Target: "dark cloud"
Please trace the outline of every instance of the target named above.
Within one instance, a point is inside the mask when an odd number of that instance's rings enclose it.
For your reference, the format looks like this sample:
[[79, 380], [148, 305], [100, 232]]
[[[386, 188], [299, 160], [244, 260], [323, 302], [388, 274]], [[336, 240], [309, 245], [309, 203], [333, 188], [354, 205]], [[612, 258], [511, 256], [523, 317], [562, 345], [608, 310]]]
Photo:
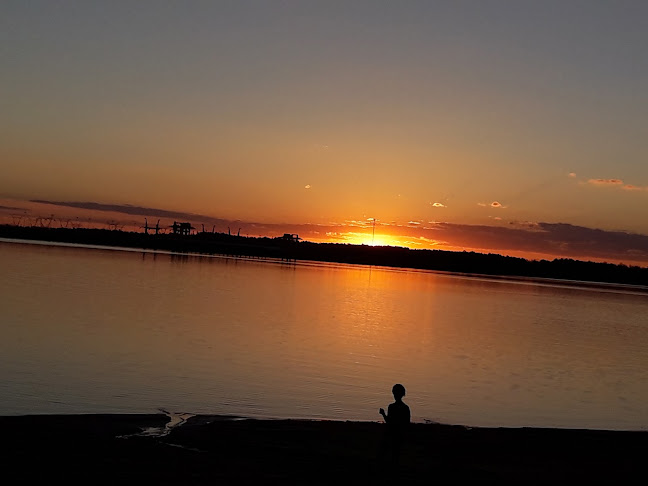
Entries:
[[604, 257], [617, 254], [621, 257], [632, 255], [641, 256], [643, 260], [648, 260], [648, 235], [644, 235], [618, 231], [608, 231], [577, 226], [561, 223], [540, 223], [539, 225], [551, 239], [545, 239], [566, 248], [572, 255], [589, 255], [599, 257]]
[[648, 262], [648, 235], [637, 234], [620, 231], [608, 231], [561, 223], [549, 223], [541, 222], [519, 227], [508, 227], [477, 225], [465, 225], [449, 223], [439, 223], [430, 229], [434, 239], [456, 247], [490, 249], [501, 252], [512, 251], [520, 251], [575, 258], [594, 258], [599, 260]]
[[161, 218], [167, 218], [180, 220], [197, 221], [203, 221], [207, 223], [217, 224], [227, 222], [227, 220], [221, 219], [199, 214], [164, 210], [155, 208], [142, 207], [130, 205], [106, 204], [94, 202], [62, 202], [42, 200], [31, 200], [30, 202], [66, 207], [107, 212], [114, 212], [131, 215], [146, 216], [151, 216]]

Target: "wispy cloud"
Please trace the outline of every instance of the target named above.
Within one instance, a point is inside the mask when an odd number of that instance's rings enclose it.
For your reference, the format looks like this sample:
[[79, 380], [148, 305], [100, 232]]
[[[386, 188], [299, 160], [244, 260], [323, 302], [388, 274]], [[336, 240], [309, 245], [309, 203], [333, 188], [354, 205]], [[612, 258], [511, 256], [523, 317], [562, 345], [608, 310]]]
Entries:
[[423, 242], [429, 244], [427, 245], [437, 246], [443, 244], [443, 242], [428, 238], [427, 238], [423, 236], [419, 236], [418, 239], [419, 242]]
[[620, 179], [590, 179], [586, 182], [593, 185], [604, 186], [616, 186], [623, 185], [623, 181]]
[[194, 213], [171, 211], [157, 208], [153, 208], [129, 205], [109, 204], [94, 202], [62, 202], [43, 200], [31, 200], [30, 202], [55, 206], [75, 208], [95, 211], [110, 212], [141, 216], [152, 216], [166, 218], [181, 219], [190, 221], [203, 220], [206, 222], [223, 222], [227, 220]]
[[448, 207], [444, 204], [439, 202], [433, 202], [435, 203], [430, 202], [430, 206], [431, 205], [436, 208], [443, 208]]
[[24, 209], [22, 208], [12, 206], [8, 206], [0, 205], [0, 210], [15, 211], [20, 211]]
[[489, 207], [497, 209], [507, 208], [498, 201], [493, 201], [493, 202], [486, 204], [488, 203], [481, 202], [477, 203], [478, 206], [483, 207]]
[[368, 221], [358, 220], [347, 220], [344, 222], [344, 226], [355, 227], [367, 227], [372, 225], [373, 223]]
[[601, 187], [615, 187], [627, 191], [648, 191], [648, 187], [644, 187], [626, 183], [621, 179], [614, 178], [608, 179], [604, 179], [600, 178], [598, 179], [589, 179], [586, 183], [590, 185]]
[[541, 230], [540, 227], [539, 223], [530, 221], [510, 221], [509, 225], [517, 227], [519, 227], [532, 230]]

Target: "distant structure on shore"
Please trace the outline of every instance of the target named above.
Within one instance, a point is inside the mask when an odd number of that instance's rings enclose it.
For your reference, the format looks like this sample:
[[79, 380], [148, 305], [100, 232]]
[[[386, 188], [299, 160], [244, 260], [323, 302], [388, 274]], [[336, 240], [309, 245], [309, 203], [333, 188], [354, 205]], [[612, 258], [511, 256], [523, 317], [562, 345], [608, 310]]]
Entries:
[[298, 235], [299, 234], [292, 234], [286, 233], [280, 238], [284, 241], [293, 243], [291, 242], [297, 243], [300, 239]]
[[581, 286], [605, 287], [611, 284], [617, 290], [646, 293], [648, 289], [648, 267], [557, 258], [552, 261], [544, 260], [526, 260], [522, 258], [502, 255], [440, 250], [413, 250], [401, 247], [360, 245], [337, 243], [320, 243], [304, 241], [296, 234], [287, 233], [276, 237], [252, 237], [236, 234], [213, 232], [195, 232], [190, 223], [174, 222], [172, 235], [156, 225], [160, 234], [152, 237], [149, 231], [155, 228], [147, 224], [138, 232], [123, 231], [110, 222], [109, 229], [69, 227], [50, 227], [48, 222], [37, 221], [28, 226], [0, 224], [0, 238], [149, 249], [174, 252], [212, 255], [216, 254], [256, 258], [274, 258], [286, 261], [320, 261], [347, 264], [387, 266], [398, 268], [407, 268], [513, 279], [551, 279], [553, 283], [558, 280]]
[[174, 235], [186, 236], [190, 235], [192, 230], [195, 229], [189, 222], [181, 222], [179, 223], [175, 221], [171, 227]]
[[155, 231], [155, 235], [158, 235], [160, 232], [160, 227], [159, 225], [160, 221], [159, 218], [154, 228], [148, 225], [148, 222], [146, 217], [145, 219], [145, 227], [144, 225], [145, 234], [149, 235], [149, 230], [153, 230]]

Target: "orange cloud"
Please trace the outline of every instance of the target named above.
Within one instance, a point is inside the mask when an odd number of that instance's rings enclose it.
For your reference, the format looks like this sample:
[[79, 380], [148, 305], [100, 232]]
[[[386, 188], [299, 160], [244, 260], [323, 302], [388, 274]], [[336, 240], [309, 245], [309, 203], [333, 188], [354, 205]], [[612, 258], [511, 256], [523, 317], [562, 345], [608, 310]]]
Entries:
[[434, 207], [440, 208], [444, 208], [447, 206], [443, 204], [438, 202], [433, 202], [435, 203], [429, 203]]
[[363, 221], [357, 221], [351, 220], [349, 221], [345, 221], [343, 225], [341, 226], [352, 227], [365, 227], [368, 225]]
[[434, 246], [439, 245], [443, 245], [444, 243], [445, 242], [441, 241], [424, 237], [425, 236], [419, 236], [418, 239], [419, 242], [424, 242], [430, 245]]
[[590, 184], [602, 186], [609, 185], [617, 186], [618, 185], [622, 185], [623, 181], [620, 179], [589, 179], [588, 182]]
[[607, 186], [618, 187], [623, 190], [630, 191], [644, 191], [648, 190], [648, 187], [644, 187], [638, 186], [631, 184], [624, 184], [623, 180], [619, 179], [602, 179], [589, 179], [586, 183], [597, 186]]
[[481, 202], [477, 203], [478, 206], [482, 207], [486, 207], [497, 208], [497, 209], [501, 208], [505, 208], [507, 207], [501, 204], [501, 203], [497, 201], [494, 201], [489, 204], [488, 204]]

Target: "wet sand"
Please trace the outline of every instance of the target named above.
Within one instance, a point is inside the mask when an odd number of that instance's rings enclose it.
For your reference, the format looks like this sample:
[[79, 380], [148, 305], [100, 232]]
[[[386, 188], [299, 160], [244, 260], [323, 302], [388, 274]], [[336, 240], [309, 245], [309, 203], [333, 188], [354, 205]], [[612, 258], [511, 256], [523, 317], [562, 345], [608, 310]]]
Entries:
[[5, 479], [14, 477], [10, 484], [170, 484], [178, 485], [279, 484], [283, 485], [470, 484], [491, 485], [590, 484], [645, 484], [645, 455], [648, 450], [648, 432], [602, 431], [528, 428], [472, 428], [435, 424], [412, 424], [402, 448], [400, 464], [396, 467], [380, 455], [385, 425], [378, 422], [357, 422], [235, 419], [215, 416], [195, 416], [163, 435], [132, 435], [147, 431], [161, 431], [170, 420], [165, 414], [149, 415], [63, 415], [0, 417], [3, 447], [2, 461]]

